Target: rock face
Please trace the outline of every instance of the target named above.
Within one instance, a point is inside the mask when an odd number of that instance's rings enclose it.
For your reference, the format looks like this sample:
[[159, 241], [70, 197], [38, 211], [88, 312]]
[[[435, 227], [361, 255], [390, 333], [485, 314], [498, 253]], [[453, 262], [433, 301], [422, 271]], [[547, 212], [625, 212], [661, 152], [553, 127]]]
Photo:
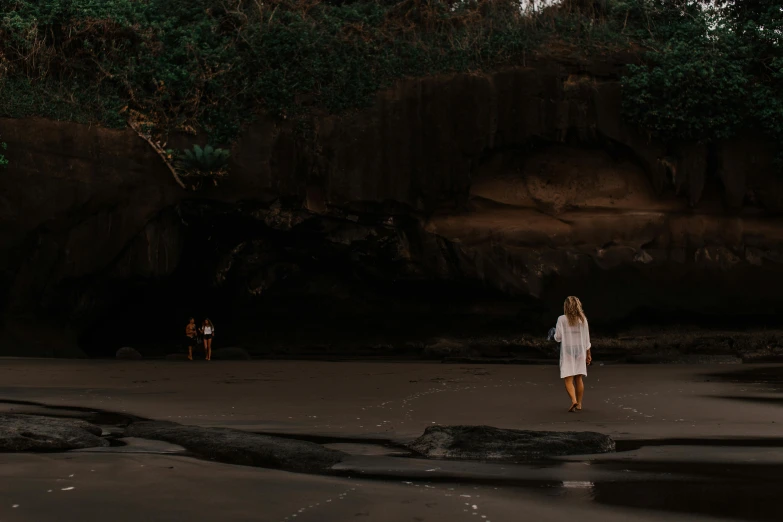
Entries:
[[454, 340], [446, 339], [438, 339], [432, 344], [426, 345], [421, 353], [426, 357], [436, 359], [441, 359], [449, 357], [462, 356], [470, 355], [470, 348], [463, 343]]
[[141, 360], [143, 357], [138, 351], [133, 348], [129, 347], [124, 347], [119, 349], [116, 353], [116, 358], [126, 360]]
[[0, 414], [0, 452], [53, 451], [63, 451], [67, 450], [109, 446], [109, 441], [100, 437], [102, 428], [81, 420], [53, 418], [27, 415]]
[[615, 442], [608, 436], [593, 432], [565, 432], [508, 430], [485, 426], [433, 426], [426, 429], [423, 435], [409, 445], [411, 449], [426, 457], [454, 459], [489, 460], [506, 460], [515, 461], [532, 460], [558, 456], [606, 453], [615, 451]]
[[298, 472], [325, 472], [344, 458], [345, 454], [313, 443], [273, 437], [235, 430], [220, 428], [206, 428], [195, 426], [187, 426], [174, 423], [149, 421], [131, 424], [126, 431], [124, 436], [164, 441], [182, 446], [191, 452], [201, 457], [226, 463], [270, 468]]
[[[0, 179], [0, 350], [7, 355], [78, 355], [82, 347], [92, 355], [110, 355], [126, 343], [178, 343], [186, 317], [212, 315], [223, 342], [243, 346], [240, 331], [254, 345], [296, 342], [330, 345], [335, 340], [400, 332], [401, 325], [421, 327], [411, 338], [452, 334], [451, 329], [550, 327], [566, 295], [580, 295], [593, 325], [665, 312], [677, 318], [694, 314], [775, 316], [783, 311], [777, 290], [783, 283], [783, 179], [774, 168], [775, 147], [750, 134], [712, 146], [658, 143], [628, 127], [621, 118], [620, 62], [584, 64], [555, 59], [543, 59], [495, 73], [455, 75], [407, 80], [380, 94], [370, 108], [347, 115], [316, 117], [314, 144], [303, 144], [291, 123], [263, 119], [248, 129], [234, 150], [230, 176], [221, 185], [196, 193], [180, 190], [154, 152], [132, 132], [39, 120], [0, 120], [10, 164]], [[190, 146], [192, 138], [173, 137], [170, 147]], [[128, 327], [143, 311], [144, 331]]]

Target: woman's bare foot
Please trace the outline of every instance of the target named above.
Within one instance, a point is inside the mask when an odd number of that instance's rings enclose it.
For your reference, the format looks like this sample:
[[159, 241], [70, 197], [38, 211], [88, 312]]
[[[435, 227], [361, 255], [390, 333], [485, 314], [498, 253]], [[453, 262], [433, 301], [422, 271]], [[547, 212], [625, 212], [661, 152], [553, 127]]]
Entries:
[[575, 411], [582, 411], [582, 406], [581, 404], [577, 404], [576, 409], [575, 407]]
[[192, 361], [193, 359], [192, 355], [188, 355], [188, 360]]
[[577, 409], [578, 404], [576, 403], [574, 403], [568, 411], [569, 413], [571, 412], [575, 412]]

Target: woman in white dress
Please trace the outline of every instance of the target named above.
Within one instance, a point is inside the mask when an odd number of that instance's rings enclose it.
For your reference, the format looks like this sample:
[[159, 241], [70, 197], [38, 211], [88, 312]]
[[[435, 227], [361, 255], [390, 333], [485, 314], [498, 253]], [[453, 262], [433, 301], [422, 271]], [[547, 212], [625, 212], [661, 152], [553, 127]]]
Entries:
[[558, 318], [555, 333], [555, 340], [561, 343], [560, 360], [560, 376], [564, 380], [566, 389], [572, 403], [569, 412], [581, 411], [584, 388], [583, 376], [587, 375], [586, 366], [591, 364], [591, 347], [588, 323], [583, 311], [581, 302], [577, 297], [569, 296], [564, 303], [564, 314]]

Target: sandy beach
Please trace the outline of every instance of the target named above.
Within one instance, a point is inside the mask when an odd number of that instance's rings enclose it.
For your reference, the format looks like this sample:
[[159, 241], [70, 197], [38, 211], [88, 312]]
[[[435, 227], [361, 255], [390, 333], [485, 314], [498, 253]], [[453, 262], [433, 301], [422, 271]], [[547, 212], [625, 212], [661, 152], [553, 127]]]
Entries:
[[[43, 454], [1, 454], [0, 521], [96, 520], [246, 520], [513, 521], [522, 519], [562, 521], [577, 515], [586, 520], [700, 520], [704, 517], [750, 520], [779, 520], [773, 505], [774, 483], [783, 471], [782, 366], [727, 365], [703, 366], [592, 366], [588, 380], [583, 413], [566, 414], [569, 403], [554, 367], [388, 362], [251, 361], [247, 362], [94, 361], [5, 359], [0, 362], [0, 409], [5, 412], [50, 413], [57, 410], [29, 404], [95, 409], [186, 424], [290, 435], [322, 442], [353, 455], [337, 466], [340, 476], [317, 476], [217, 463], [193, 458], [177, 447], [132, 440], [125, 447]], [[433, 425], [469, 424], [531, 430], [598, 431], [616, 439], [619, 452], [600, 456], [568, 457], [534, 465], [424, 460], [395, 455], [394, 445], [408, 442]]]

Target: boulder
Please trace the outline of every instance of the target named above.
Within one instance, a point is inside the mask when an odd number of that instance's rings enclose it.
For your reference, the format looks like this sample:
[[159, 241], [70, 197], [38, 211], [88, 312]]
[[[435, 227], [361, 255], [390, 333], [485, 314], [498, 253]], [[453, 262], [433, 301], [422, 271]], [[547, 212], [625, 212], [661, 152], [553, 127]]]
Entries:
[[235, 347], [229, 347], [213, 350], [212, 354], [212, 358], [216, 360], [250, 360], [251, 358], [250, 354], [245, 350], [241, 348]]
[[326, 448], [318, 444], [263, 435], [225, 428], [209, 428], [166, 422], [149, 421], [131, 424], [126, 431], [124, 436], [163, 441], [184, 447], [196, 456], [225, 463], [269, 468], [297, 472], [324, 472], [343, 460], [346, 455], [342, 452]]
[[142, 355], [138, 351], [133, 348], [129, 347], [124, 347], [119, 349], [116, 353], [116, 358], [126, 360], [142, 360]]
[[448, 339], [438, 339], [435, 343], [426, 345], [423, 350], [423, 356], [430, 358], [441, 358], [457, 356], [464, 356], [469, 355], [470, 350], [468, 345], [460, 342]]
[[488, 426], [433, 426], [426, 429], [423, 435], [410, 444], [409, 448], [424, 456], [433, 458], [518, 461], [538, 459], [557, 456], [606, 453], [615, 451], [615, 442], [609, 436], [594, 432], [527, 431], [495, 428]]
[[773, 363], [778, 364], [783, 363], [783, 353], [756, 352], [743, 354], [741, 359], [744, 364], [752, 364]]
[[0, 452], [51, 451], [62, 451], [67, 450], [109, 446], [109, 442], [100, 436], [103, 431], [100, 427], [85, 421], [74, 419], [52, 418], [32, 415], [12, 414], [0, 414]]

